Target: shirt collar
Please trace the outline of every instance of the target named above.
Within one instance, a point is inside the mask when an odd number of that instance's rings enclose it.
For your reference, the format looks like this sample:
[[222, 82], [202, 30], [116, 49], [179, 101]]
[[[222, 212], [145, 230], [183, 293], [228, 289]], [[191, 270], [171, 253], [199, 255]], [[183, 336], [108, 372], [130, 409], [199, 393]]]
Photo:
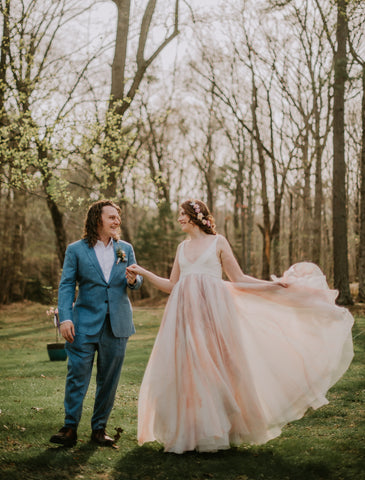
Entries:
[[110, 248], [113, 244], [113, 237], [112, 239], [111, 237], [109, 242], [105, 247], [104, 242], [100, 241], [102, 240], [97, 240], [96, 244], [94, 245], [97, 246], [99, 248], [103, 247], [106, 248]]

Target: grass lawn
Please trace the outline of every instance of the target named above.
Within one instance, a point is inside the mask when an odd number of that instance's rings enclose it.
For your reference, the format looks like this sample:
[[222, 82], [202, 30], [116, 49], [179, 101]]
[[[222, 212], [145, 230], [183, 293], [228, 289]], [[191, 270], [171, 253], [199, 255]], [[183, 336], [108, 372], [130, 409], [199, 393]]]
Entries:
[[63, 396], [67, 362], [50, 362], [47, 355], [46, 343], [54, 341], [54, 330], [42, 304], [22, 303], [0, 308], [0, 337], [2, 350], [0, 361], [0, 480], [62, 479], [189, 480], [350, 480], [365, 480], [364, 417], [365, 309], [353, 309], [356, 320], [354, 330], [355, 358], [348, 372], [329, 392], [330, 404], [316, 411], [309, 411], [304, 418], [285, 427], [281, 436], [262, 446], [242, 446], [226, 451], [208, 454], [188, 453], [181, 455], [165, 454], [159, 444], [149, 444], [139, 448], [136, 439], [138, 390], [162, 314], [162, 308], [135, 308], [135, 322], [138, 333], [130, 339], [114, 408], [108, 426], [108, 433], [115, 434], [114, 429], [120, 427], [124, 430], [118, 443], [118, 449], [97, 447], [90, 442], [90, 421], [95, 390], [95, 379], [93, 378], [85, 401], [77, 446], [68, 450], [51, 444], [47, 441], [63, 424]]

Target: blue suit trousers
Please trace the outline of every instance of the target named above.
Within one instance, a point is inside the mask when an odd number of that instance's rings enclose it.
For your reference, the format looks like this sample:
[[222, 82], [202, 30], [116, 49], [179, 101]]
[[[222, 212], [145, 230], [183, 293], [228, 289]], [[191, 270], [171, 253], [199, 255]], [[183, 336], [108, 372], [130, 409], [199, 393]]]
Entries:
[[81, 418], [83, 403], [90, 381], [95, 355], [97, 351], [97, 367], [95, 400], [93, 414], [91, 421], [92, 430], [105, 428], [113, 406], [116, 392], [124, 359], [127, 343], [129, 337], [115, 337], [112, 332], [108, 314], [101, 330], [97, 335], [88, 335], [77, 333], [73, 343], [66, 342], [66, 349], [68, 356], [68, 372], [66, 380], [64, 408], [65, 406], [65, 421], [64, 426], [76, 429]]

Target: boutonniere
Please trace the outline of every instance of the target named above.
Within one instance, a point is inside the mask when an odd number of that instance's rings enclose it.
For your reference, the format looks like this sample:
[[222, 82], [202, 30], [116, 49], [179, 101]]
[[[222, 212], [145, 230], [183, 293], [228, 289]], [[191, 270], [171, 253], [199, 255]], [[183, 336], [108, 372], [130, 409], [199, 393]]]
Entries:
[[118, 248], [116, 252], [117, 258], [117, 265], [120, 262], [126, 262], [126, 255], [125, 251], [119, 248]]

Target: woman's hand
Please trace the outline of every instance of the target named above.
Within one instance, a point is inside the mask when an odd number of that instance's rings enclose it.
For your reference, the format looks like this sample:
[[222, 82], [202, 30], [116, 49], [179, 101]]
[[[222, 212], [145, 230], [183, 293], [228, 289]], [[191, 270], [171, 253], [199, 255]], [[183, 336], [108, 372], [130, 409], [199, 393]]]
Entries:
[[289, 285], [286, 283], [282, 281], [276, 280], [275, 279], [272, 283], [272, 285], [276, 286], [280, 286], [286, 288], [288, 288]]
[[132, 264], [126, 268], [126, 274], [128, 279], [128, 275], [141, 275], [159, 289], [167, 293], [170, 293], [173, 287], [176, 282], [173, 282], [168, 279], [155, 275], [154, 273], [136, 264]]
[[134, 276], [138, 274], [142, 275], [144, 270], [143, 268], [136, 264], [132, 264], [126, 268], [127, 275], [129, 274], [133, 274]]
[[289, 284], [285, 282], [281, 279], [279, 278], [275, 275], [271, 275], [272, 284], [276, 286], [280, 286], [286, 288], [288, 288]]

